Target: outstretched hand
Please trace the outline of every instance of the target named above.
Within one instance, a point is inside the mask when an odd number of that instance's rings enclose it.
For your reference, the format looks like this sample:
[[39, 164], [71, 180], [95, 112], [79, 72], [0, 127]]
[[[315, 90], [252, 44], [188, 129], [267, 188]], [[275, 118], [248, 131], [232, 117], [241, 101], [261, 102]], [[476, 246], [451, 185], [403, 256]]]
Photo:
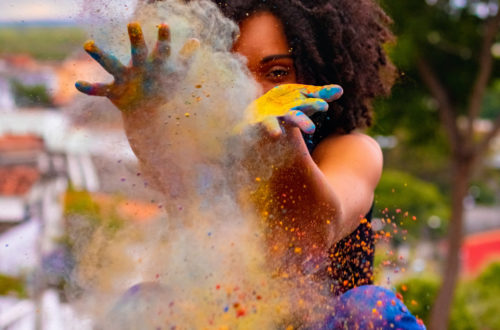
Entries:
[[328, 102], [334, 101], [341, 97], [343, 91], [341, 87], [337, 85], [317, 86], [294, 84], [284, 84], [273, 88], [253, 102], [246, 110], [247, 119], [250, 124], [262, 124], [270, 135], [276, 137], [280, 136], [282, 132], [281, 124], [286, 123], [299, 128], [303, 132], [307, 134], [312, 134], [315, 130], [315, 126], [309, 116], [317, 112], [324, 112], [328, 110]]
[[[81, 92], [89, 95], [106, 97], [123, 112], [127, 112], [138, 109], [159, 105], [166, 101], [168, 94], [165, 90], [165, 85], [168, 81], [168, 74], [165, 69], [165, 63], [170, 55], [170, 31], [167, 24], [159, 24], [158, 29], [158, 39], [154, 49], [148, 56], [148, 50], [139, 23], [129, 23], [128, 30], [131, 46], [131, 62], [129, 66], [125, 66], [114, 56], [101, 50], [93, 40], [87, 41], [84, 46], [86, 52], [114, 77], [114, 81], [110, 83], [91, 83], [83, 81], [76, 82], [75, 86]], [[198, 39], [189, 39], [184, 45], [179, 54], [181, 62], [186, 62], [200, 46]]]

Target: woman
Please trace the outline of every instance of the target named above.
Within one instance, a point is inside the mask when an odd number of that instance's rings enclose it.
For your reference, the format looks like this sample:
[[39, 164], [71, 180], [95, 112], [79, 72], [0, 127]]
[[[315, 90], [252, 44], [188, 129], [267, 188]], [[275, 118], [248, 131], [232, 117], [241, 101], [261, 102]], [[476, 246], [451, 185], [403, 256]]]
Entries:
[[[338, 293], [359, 285], [372, 283], [373, 242], [369, 222], [374, 190], [382, 172], [382, 153], [376, 142], [366, 135], [353, 131], [371, 124], [370, 106], [373, 98], [388, 94], [394, 74], [394, 69], [381, 48], [384, 43], [391, 40], [392, 36], [386, 26], [389, 18], [371, 1], [283, 1], [242, 0], [238, 1], [215, 1], [225, 15], [239, 23], [241, 32], [232, 49], [247, 58], [250, 71], [265, 93], [278, 85], [296, 83], [319, 85], [337, 83], [343, 87], [343, 97], [329, 104], [328, 112], [318, 112], [311, 119], [301, 116], [300, 120], [286, 120], [285, 128], [289, 134], [282, 134], [296, 154], [289, 167], [279, 169], [273, 177], [274, 195], [279, 196], [294, 188], [304, 201], [295, 209], [289, 208], [284, 220], [300, 219], [299, 228], [309, 233], [299, 243], [295, 240], [292, 245], [322, 259], [326, 255], [333, 259], [331, 267], [317, 267], [316, 271], [327, 271], [332, 281], [332, 290]], [[139, 24], [129, 24], [129, 32], [133, 49], [132, 66], [127, 68], [105, 54], [92, 43], [87, 43], [85, 49], [111, 73], [119, 78], [112, 85], [77, 83], [77, 88], [86, 94], [108, 96], [117, 107], [124, 111], [125, 124], [133, 122], [127, 114], [132, 108], [154, 108], [155, 97], [144, 92], [135, 99], [130, 99], [130, 90], [138, 89], [134, 84], [143, 84], [158, 71], [153, 64], [160, 65], [168, 55], [169, 30], [167, 25], [160, 25], [157, 46], [151, 54], [150, 61], [153, 65], [148, 67], [148, 54]], [[270, 135], [279, 135], [282, 129], [267, 125]], [[338, 99], [342, 90], [330, 90], [331, 95], [325, 98]], [[196, 40], [185, 46], [185, 53], [196, 47]], [[300, 131], [310, 132], [314, 124], [317, 128], [314, 133], [301, 136]], [[141, 150], [135, 148], [135, 152], [141, 159]], [[283, 117], [293, 119], [292, 115]]]
[[[378, 6], [368, 0], [359, 1], [343, 0], [328, 1], [320, 0], [228, 0], [215, 2], [225, 15], [240, 24], [240, 32], [232, 50], [246, 57], [249, 70], [260, 85], [264, 94], [257, 102], [279, 97], [285, 88], [296, 88], [304, 97], [299, 105], [289, 109], [288, 113], [263, 120], [265, 143], [286, 143], [290, 148], [289, 162], [274, 171], [270, 183], [272, 204], [257, 200], [258, 207], [266, 213], [270, 223], [270, 245], [275, 239], [276, 255], [286, 258], [290, 251], [297, 252], [302, 256], [293, 261], [297, 271], [331, 279], [330, 291], [335, 295], [355, 287], [372, 282], [373, 242], [369, 223], [375, 188], [382, 172], [382, 153], [377, 143], [371, 138], [354, 130], [371, 124], [371, 102], [374, 97], [387, 95], [396, 73], [381, 47], [393, 38], [386, 26], [389, 20]], [[126, 127], [130, 119], [131, 108], [155, 108], [156, 96], [147, 95], [144, 86], [156, 74], [155, 65], [161, 65], [168, 55], [169, 29], [164, 24], [159, 27], [158, 43], [149, 57], [139, 24], [133, 23], [128, 26], [132, 49], [132, 65], [126, 68], [90, 42], [84, 49], [115, 77], [115, 82], [108, 85], [79, 82], [75, 86], [85, 94], [106, 96], [123, 111]], [[188, 54], [196, 47], [196, 41], [190, 41], [181, 52]], [[280, 212], [284, 203], [282, 196], [302, 203], [287, 203], [286, 213]], [[132, 89], [145, 90], [135, 98], [126, 97]], [[283, 223], [294, 224], [294, 233], [284, 229]], [[311, 85], [329, 85], [322, 88], [309, 88], [296, 83]], [[133, 149], [141, 159], [140, 149]], [[325, 258], [330, 258], [330, 265], [325, 264]]]
[[[318, 112], [311, 118], [317, 128], [315, 132], [301, 137], [297, 129], [292, 129], [290, 143], [299, 156], [290, 167], [280, 169], [274, 178], [277, 196], [282, 195], [288, 187], [309, 187], [300, 194], [308, 208], [300, 206], [295, 210], [287, 212], [287, 219], [301, 219], [303, 227], [310, 232], [312, 227], [317, 229], [317, 235], [307, 234], [311, 244], [305, 248], [310, 251], [316, 246], [321, 252], [330, 249], [331, 267], [320, 267], [316, 269], [333, 279], [331, 289], [337, 294], [359, 285], [372, 283], [373, 240], [369, 223], [374, 190], [382, 172], [382, 154], [376, 142], [368, 136], [352, 131], [371, 124], [370, 102], [374, 97], [388, 94], [394, 75], [394, 69], [382, 49], [382, 44], [391, 40], [392, 36], [385, 25], [389, 20], [372, 1], [242, 1], [217, 2], [225, 15], [240, 23], [241, 34], [234, 46], [235, 51], [247, 57], [250, 70], [265, 92], [276, 85], [298, 82], [313, 85], [339, 84], [343, 89], [343, 96], [329, 105], [327, 113]], [[304, 200], [305, 196], [314, 197]]]

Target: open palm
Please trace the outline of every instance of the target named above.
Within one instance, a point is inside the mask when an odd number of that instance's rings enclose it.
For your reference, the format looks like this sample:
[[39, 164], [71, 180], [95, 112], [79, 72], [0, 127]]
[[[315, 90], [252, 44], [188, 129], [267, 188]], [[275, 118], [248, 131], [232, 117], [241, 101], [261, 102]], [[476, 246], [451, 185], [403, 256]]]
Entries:
[[[128, 29], [131, 45], [131, 63], [127, 66], [123, 65], [116, 57], [103, 51], [91, 40], [85, 43], [84, 50], [115, 78], [112, 83], [91, 83], [79, 80], [75, 85], [78, 90], [88, 95], [101, 96], [106, 97], [123, 112], [128, 112], [138, 109], [148, 109], [165, 101], [168, 95], [165, 91], [164, 85], [168, 82], [168, 76], [176, 73], [166, 73], [164, 64], [170, 55], [170, 31], [167, 24], [159, 24], [158, 29], [158, 39], [154, 49], [149, 55], [140, 25], [136, 23], [129, 23]], [[199, 46], [199, 41], [195, 39], [190, 39], [184, 45], [179, 55], [182, 62], [186, 62]]]

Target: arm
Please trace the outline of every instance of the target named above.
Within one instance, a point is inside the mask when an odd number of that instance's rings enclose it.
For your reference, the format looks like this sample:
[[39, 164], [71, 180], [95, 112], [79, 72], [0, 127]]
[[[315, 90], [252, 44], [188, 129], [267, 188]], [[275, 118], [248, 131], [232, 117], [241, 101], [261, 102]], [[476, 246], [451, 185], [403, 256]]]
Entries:
[[[325, 253], [330, 246], [351, 233], [359, 224], [369, 210], [373, 201], [373, 192], [381, 175], [383, 159], [381, 151], [377, 143], [368, 136], [357, 133], [331, 136], [322, 142], [316, 149], [312, 156], [308, 152], [299, 130], [295, 128], [288, 128], [286, 137], [283, 137], [290, 147], [289, 152], [290, 161], [276, 170], [271, 182], [273, 193], [271, 199], [278, 203], [274, 207], [274, 215], [278, 220], [271, 223], [273, 240], [285, 241], [310, 255], [320, 255]], [[287, 225], [276, 225], [281, 222]], [[292, 233], [290, 226], [295, 228]], [[284, 208], [287, 213], [281, 213]], [[280, 244], [286, 249], [287, 245]]]
[[[170, 31], [168, 25], [162, 23], [158, 27], [158, 37], [156, 45], [153, 50], [149, 53], [140, 25], [136, 23], [129, 23], [128, 30], [131, 46], [131, 63], [127, 66], [121, 63], [112, 55], [102, 50], [92, 41], [85, 42], [84, 50], [115, 78], [112, 83], [91, 83], [79, 80], [75, 85], [78, 90], [88, 95], [107, 97], [121, 112], [126, 134], [132, 149], [139, 160], [142, 170], [155, 178], [154, 182], [158, 182], [158, 188], [164, 192], [168, 193], [172, 182], [167, 182], [166, 178], [171, 177], [175, 169], [167, 165], [169, 161], [156, 151], [163, 148], [162, 143], [167, 143], [162, 132], [165, 128], [157, 124], [161, 115], [160, 107], [167, 101], [169, 96], [174, 93], [175, 82], [181, 72], [168, 72], [164, 66], [170, 55]], [[186, 66], [190, 58], [199, 47], [199, 41], [195, 39], [189, 39], [184, 45], [179, 54], [181, 69]]]
[[[329, 136], [319, 145], [311, 157], [300, 132], [312, 133], [315, 126], [307, 116], [317, 111], [326, 111], [328, 105], [325, 101], [332, 101], [340, 97], [342, 93], [341, 87], [334, 85], [320, 87], [291, 84], [275, 87], [256, 101], [250, 108], [254, 122], [263, 123], [269, 138], [263, 138], [262, 152], [269, 155], [274, 169], [269, 184], [269, 189], [263, 191], [257, 203], [262, 212], [268, 219], [269, 237], [278, 255], [285, 253], [291, 247], [308, 255], [324, 254], [331, 245], [351, 233], [358, 225], [370, 208], [373, 200], [373, 193], [382, 172], [382, 153], [377, 143], [368, 136], [357, 133]], [[277, 151], [283, 159], [275, 159]]]
[[330, 136], [317, 147], [312, 156], [318, 168], [322, 172], [325, 182], [337, 196], [339, 210], [335, 220], [335, 232], [330, 235], [332, 244], [336, 242], [353, 232], [367, 213], [373, 203], [374, 191], [382, 173], [383, 160], [381, 148], [371, 137], [358, 133]]

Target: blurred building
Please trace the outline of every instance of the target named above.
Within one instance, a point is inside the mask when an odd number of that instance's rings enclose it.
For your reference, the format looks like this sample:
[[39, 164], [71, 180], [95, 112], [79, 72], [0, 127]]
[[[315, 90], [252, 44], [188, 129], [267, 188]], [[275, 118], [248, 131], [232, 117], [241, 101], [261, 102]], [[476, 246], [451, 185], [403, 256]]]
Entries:
[[0, 111], [11, 111], [15, 109], [15, 102], [14, 98], [9, 81], [4, 77], [0, 77]]
[[88, 191], [96, 203], [103, 207], [112, 207], [116, 214], [125, 220], [144, 222], [158, 217], [162, 209], [152, 198], [140, 201], [111, 194], [129, 189], [138, 195], [145, 186], [144, 180], [137, 171], [135, 160], [122, 130], [100, 125], [92, 127], [74, 124], [64, 111], [32, 109], [0, 112], [0, 274], [23, 279], [33, 279], [27, 283], [30, 300], [11, 296], [0, 296], [0, 329], [33, 329], [42, 323], [41, 329], [67, 329], [69, 324], [79, 329], [92, 329], [88, 320], [81, 320], [50, 280], [50, 276], [66, 274], [72, 262], [60, 244], [60, 238], [64, 237], [68, 219], [64, 212], [66, 194], [70, 186], [76, 191]]
[[[463, 271], [465, 275], [472, 276], [478, 275], [485, 268], [491, 263], [500, 261], [500, 229], [498, 230], [489, 231], [467, 236], [462, 247]], [[499, 218], [500, 214], [498, 214]]]
[[111, 78], [105, 75], [99, 65], [86, 54], [81, 54], [81, 55], [70, 58], [54, 67], [54, 72], [57, 78], [58, 84], [57, 88], [54, 90], [53, 97], [54, 104], [58, 106], [62, 106], [70, 104], [79, 93], [75, 87], [75, 82], [79, 80], [90, 81], [109, 81]]
[[[17, 276], [21, 272], [33, 266], [33, 258], [17, 258], [10, 251], [30, 251], [34, 257], [40, 250], [50, 250], [54, 245], [49, 241], [45, 242], [30, 238], [36, 237], [43, 232], [54, 238], [61, 234], [59, 224], [62, 220], [62, 210], [61, 197], [66, 189], [68, 180], [63, 155], [49, 152], [46, 148], [42, 138], [33, 134], [17, 135], [6, 135], [0, 136], [0, 227], [2, 232], [0, 236], [0, 242], [5, 241], [4, 249], [0, 249], [0, 273]], [[26, 228], [26, 232], [22, 232], [21, 228]], [[6, 249], [10, 244], [13, 249]], [[23, 246], [14, 247], [18, 243]]]
[[57, 89], [59, 85], [58, 78], [55, 73], [54, 68], [47, 64], [43, 64], [37, 61], [27, 54], [17, 54], [13, 55], [3, 56], [0, 60], [0, 77], [2, 77], [8, 81], [14, 81], [26, 86], [34, 86], [39, 85], [44, 86], [51, 96]]
[[[0, 119], [0, 274], [17, 278], [32, 277], [27, 290], [37, 299], [33, 300], [25, 300], [12, 297], [0, 297], [0, 329], [33, 329], [42, 321], [44, 329], [64, 329], [63, 318], [76, 319], [68, 305], [63, 307], [56, 291], [45, 286], [41, 276], [44, 263], [48, 256], [56, 255], [60, 249], [58, 241], [64, 234], [64, 195], [70, 182], [74, 182], [79, 189], [97, 190], [99, 186], [94, 168], [89, 155], [68, 153], [65, 148], [66, 123], [61, 114], [48, 111], [18, 112], [3, 113]], [[52, 320], [43, 320], [46, 316]], [[42, 310], [41, 315], [36, 310]]]

